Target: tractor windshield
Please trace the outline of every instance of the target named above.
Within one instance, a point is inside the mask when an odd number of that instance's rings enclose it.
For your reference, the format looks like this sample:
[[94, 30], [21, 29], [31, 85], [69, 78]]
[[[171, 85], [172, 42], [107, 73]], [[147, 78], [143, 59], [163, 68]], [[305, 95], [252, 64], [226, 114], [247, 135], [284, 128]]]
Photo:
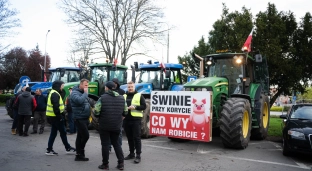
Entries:
[[110, 70], [110, 75], [109, 79], [112, 80], [114, 78], [118, 78], [119, 82], [122, 83], [126, 82], [125, 78], [125, 74], [126, 70]]
[[107, 71], [106, 67], [94, 67], [93, 69], [92, 67], [91, 76], [91, 82], [99, 81], [101, 82], [105, 82], [107, 79]]
[[139, 81], [139, 83], [152, 83], [155, 89], [156, 88], [160, 88], [160, 77], [161, 71], [159, 70], [141, 70]]
[[50, 77], [49, 82], [53, 82], [57, 80], [61, 80], [62, 81], [65, 83], [71, 82], [75, 82], [79, 81], [79, 71], [67, 70], [66, 70], [63, 76], [60, 71], [58, 71], [52, 72], [51, 76]]
[[234, 62], [236, 61], [231, 57], [231, 58], [216, 59], [214, 60], [214, 64], [209, 67], [209, 71], [208, 76], [211, 77], [224, 77], [228, 79], [229, 83], [229, 91], [232, 93], [238, 93], [240, 92], [239, 83], [241, 82], [237, 82], [237, 81], [243, 73], [243, 66]]

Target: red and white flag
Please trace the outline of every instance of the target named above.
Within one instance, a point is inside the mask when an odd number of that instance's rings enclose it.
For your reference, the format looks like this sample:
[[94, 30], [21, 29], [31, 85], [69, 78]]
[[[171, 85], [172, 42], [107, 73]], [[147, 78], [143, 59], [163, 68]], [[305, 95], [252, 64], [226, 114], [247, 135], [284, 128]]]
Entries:
[[166, 70], [165, 66], [163, 62], [161, 62], [160, 66], [164, 71], [165, 73], [166, 71]]
[[81, 67], [80, 63], [79, 61], [78, 65], [79, 69]]
[[118, 59], [114, 59], [113, 65], [116, 66], [118, 61], [116, 60]]
[[45, 74], [44, 72], [44, 82], [47, 82], [46, 72]]
[[253, 28], [246, 40], [242, 48], [242, 51], [246, 51], [250, 52], [251, 50], [251, 42], [252, 40]]

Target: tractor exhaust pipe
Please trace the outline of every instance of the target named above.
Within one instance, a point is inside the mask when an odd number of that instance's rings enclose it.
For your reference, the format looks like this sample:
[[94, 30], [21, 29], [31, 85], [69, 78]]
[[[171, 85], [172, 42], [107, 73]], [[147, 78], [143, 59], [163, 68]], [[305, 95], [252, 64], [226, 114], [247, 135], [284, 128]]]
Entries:
[[200, 73], [199, 77], [203, 76], [204, 72], [204, 59], [198, 55], [194, 53], [193, 52], [193, 57], [195, 57], [199, 59], [200, 61]]

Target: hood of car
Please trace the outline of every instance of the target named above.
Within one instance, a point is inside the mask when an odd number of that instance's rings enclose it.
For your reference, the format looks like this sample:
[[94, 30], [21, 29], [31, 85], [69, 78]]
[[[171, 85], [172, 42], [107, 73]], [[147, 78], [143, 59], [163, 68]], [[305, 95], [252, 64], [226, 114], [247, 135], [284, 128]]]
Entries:
[[298, 130], [298, 129], [302, 129], [304, 134], [312, 134], [312, 120], [290, 120], [288, 126], [289, 129]]

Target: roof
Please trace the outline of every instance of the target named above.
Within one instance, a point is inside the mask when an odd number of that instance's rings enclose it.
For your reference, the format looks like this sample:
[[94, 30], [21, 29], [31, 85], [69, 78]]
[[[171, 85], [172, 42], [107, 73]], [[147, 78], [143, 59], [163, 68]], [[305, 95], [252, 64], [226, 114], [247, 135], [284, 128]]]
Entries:
[[[160, 63], [156, 63], [156, 62], [153, 64], [141, 64], [137, 67], [140, 69], [154, 69], [162, 67], [160, 65]], [[166, 69], [183, 69], [183, 65], [181, 64], [168, 63], [164, 63]]]
[[[111, 63], [93, 63], [88, 66], [92, 67], [111, 67], [114, 65]], [[116, 67], [122, 69], [128, 69], [128, 67], [124, 65], [118, 65], [117, 63]]]

